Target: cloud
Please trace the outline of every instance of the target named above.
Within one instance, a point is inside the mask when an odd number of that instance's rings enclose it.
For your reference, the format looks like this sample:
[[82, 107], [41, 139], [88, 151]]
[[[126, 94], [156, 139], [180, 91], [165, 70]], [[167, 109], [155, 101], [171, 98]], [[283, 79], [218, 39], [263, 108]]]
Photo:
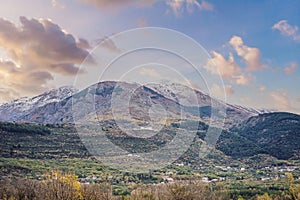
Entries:
[[204, 10], [209, 11], [213, 10], [213, 5], [205, 1], [200, 2], [197, 0], [169, 0], [165, 2], [172, 10], [173, 12], [176, 16], [180, 16], [183, 12], [186, 9], [190, 14], [193, 13], [195, 8], [201, 11]]
[[264, 92], [266, 88], [265, 86], [261, 85], [259, 88], [259, 90], [260, 92]]
[[15, 63], [11, 61], [0, 60], [0, 72], [5, 73], [10, 73], [12, 74], [17, 72], [17, 68]]
[[288, 24], [287, 20], [282, 20], [273, 25], [272, 29], [275, 30], [276, 30], [276, 29], [280, 31], [281, 35], [287, 36], [292, 38], [295, 41], [300, 42], [300, 33], [298, 33], [298, 28], [299, 30], [298, 26], [293, 26], [289, 24]]
[[265, 66], [261, 64], [260, 59], [260, 52], [258, 48], [249, 47], [245, 45], [241, 37], [237, 36], [233, 36], [230, 40], [229, 43], [233, 48], [239, 57], [241, 57], [246, 64], [246, 68], [243, 68], [237, 64], [234, 57], [232, 52], [229, 52], [229, 56], [227, 60], [224, 56], [219, 53], [215, 51], [211, 51], [212, 57], [207, 63], [204, 68], [212, 73], [212, 74], [219, 75], [223, 78], [230, 81], [232, 84], [243, 85], [249, 85], [255, 80], [255, 76], [253, 76], [250, 72], [258, 70], [264, 68]]
[[237, 85], [250, 85], [251, 81], [251, 77], [250, 75], [246, 75], [242, 74], [240, 75], [234, 77], [234, 78]]
[[292, 62], [288, 65], [290, 66], [285, 67], [284, 71], [287, 75], [291, 75], [292, 74], [296, 71], [297, 67], [297, 63], [296, 62]]
[[81, 70], [72, 63], [59, 63], [57, 64], [52, 64], [51, 67], [53, 72], [55, 72], [57, 69], [57, 73], [59, 73], [59, 74], [67, 76], [71, 74], [77, 74], [85, 72]]
[[232, 86], [230, 85], [226, 85], [222, 87], [216, 84], [213, 84], [210, 90], [211, 95], [215, 97], [224, 98], [225, 93], [227, 95], [225, 96], [230, 96], [234, 94], [234, 91]]
[[291, 108], [291, 104], [290, 99], [289, 99], [286, 91], [284, 90], [280, 90], [273, 92], [269, 94], [273, 102], [274, 107], [278, 109], [285, 110], [290, 110]]
[[249, 85], [251, 81], [251, 77], [249, 75], [245, 75], [242, 71], [241, 67], [235, 63], [235, 61], [233, 56], [230, 52], [228, 60], [227, 60], [219, 53], [215, 51], [212, 51], [212, 57], [204, 67], [207, 70], [213, 74], [217, 75], [221, 75], [221, 77], [234, 83], [238, 85]]
[[104, 37], [98, 40], [97, 42], [100, 46], [101, 45], [102, 48], [106, 48], [108, 50], [113, 53], [118, 53], [122, 52], [122, 50], [118, 48], [114, 41], [108, 37], [106, 36], [104, 36]]
[[176, 16], [180, 16], [185, 10], [189, 13], [193, 13], [196, 8], [200, 11], [212, 11], [214, 7], [213, 6], [213, 5], [204, 0], [199, 2], [198, 0], [167, 0], [163, 1], [157, 0], [80, 0], [84, 3], [87, 4], [92, 5], [100, 9], [104, 10], [108, 8], [116, 10], [117, 9], [123, 8], [127, 6], [146, 7], [152, 6], [154, 4], [160, 2], [165, 2], [165, 3], [171, 10]]
[[[53, 80], [53, 76], [49, 72], [43, 71], [23, 71], [23, 69], [19, 67], [17, 67], [15, 63], [11, 61], [0, 61], [0, 64], [1, 88], [7, 88], [4, 90], [8, 93], [9, 88], [11, 90], [10, 94], [14, 94], [14, 96], [20, 96], [22, 92], [23, 93], [28, 94], [38, 93], [44, 90], [44, 86], [48, 81]], [[0, 100], [6, 99], [2, 96], [1, 95]]]
[[157, 70], [149, 68], [143, 68], [139, 70], [139, 73], [144, 76], [149, 76], [155, 78], [161, 78], [161, 75]]
[[0, 88], [0, 95], [1, 99], [0, 100], [4, 102], [7, 102], [12, 101], [12, 100], [20, 97], [18, 93], [15, 91], [9, 88]]
[[92, 5], [97, 7], [98, 8], [118, 8], [129, 5], [134, 5], [143, 7], [145, 6], [149, 6], [153, 4], [155, 2], [159, 0], [80, 0], [84, 3]]
[[63, 9], [64, 7], [65, 9], [65, 5], [64, 4], [59, 2], [56, 0], [51, 0], [51, 3], [53, 7], [58, 7]]
[[77, 47], [83, 49], [91, 49], [92, 48], [87, 40], [82, 38], [79, 38], [77, 43]]
[[[22, 67], [29, 69], [45, 69], [48, 71], [52, 72], [52, 64], [69, 63], [79, 64], [87, 57], [89, 62], [94, 62], [86, 49], [79, 48], [75, 39], [72, 35], [67, 33], [51, 21], [46, 19], [39, 19], [41, 20], [33, 19], [29, 20], [25, 17], [20, 17], [21, 27], [18, 27], [12, 23], [4, 19], [0, 19], [0, 45], [11, 57], [15, 61], [22, 64]], [[53, 72], [60, 73], [56, 68]], [[72, 70], [69, 75], [74, 75]]]
[[231, 79], [235, 76], [239, 75], [241, 72], [241, 68], [235, 63], [233, 55], [230, 52], [229, 57], [227, 61], [219, 52], [213, 51], [211, 53], [213, 58], [209, 60], [208, 64], [204, 66], [206, 67], [205, 68], [213, 74], [219, 75], [217, 74], [221, 73], [220, 74], [223, 78], [230, 79]]
[[92, 64], [96, 64], [94, 60], [89, 54], [87, 50], [90, 47], [88, 42], [84, 39], [80, 39], [77, 41], [74, 36], [68, 33], [48, 19], [28, 19], [25, 17], [20, 17], [20, 26], [0, 17], [0, 46], [5, 52], [10, 57], [6, 60], [0, 59], [0, 74], [2, 78], [1, 85], [4, 88], [14, 90], [14, 91], [23, 95], [31, 94], [41, 92], [46, 86], [47, 82], [53, 79], [54, 74], [66, 76], [72, 76], [81, 72], [78, 67], [85, 58]]
[[244, 43], [241, 37], [237, 36], [233, 36], [230, 40], [229, 43], [234, 49], [236, 52], [238, 56], [239, 56], [246, 62], [247, 66], [246, 70], [249, 71], [255, 71], [260, 69], [261, 68], [260, 57], [260, 52], [258, 48], [255, 48], [244, 45]]

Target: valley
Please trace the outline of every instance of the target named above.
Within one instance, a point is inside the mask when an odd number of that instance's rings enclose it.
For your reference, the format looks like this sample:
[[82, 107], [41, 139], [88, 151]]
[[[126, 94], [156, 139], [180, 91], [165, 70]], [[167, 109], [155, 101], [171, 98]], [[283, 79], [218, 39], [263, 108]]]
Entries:
[[[160, 188], [164, 185], [171, 187], [189, 182], [188, 187], [197, 182], [217, 194], [226, 194], [223, 199], [237, 199], [241, 197], [248, 199], [254, 199], [260, 195], [267, 193], [274, 196], [288, 194], [290, 186], [287, 181], [290, 175], [295, 179], [294, 184], [300, 184], [300, 143], [300, 116], [295, 114], [283, 112], [270, 112], [226, 104], [200, 92], [182, 85], [169, 85], [167, 90], [162, 90], [163, 86], [155, 85], [147, 87], [131, 83], [101, 82], [79, 92], [68, 86], [57, 91], [53, 90], [36, 97], [17, 100], [0, 106], [1, 119], [0, 126], [0, 179], [6, 183], [10, 180], [44, 180], [50, 173], [74, 174], [81, 185], [94, 185], [109, 184], [113, 198], [128, 198], [141, 188], [146, 187], [146, 191], [153, 186]], [[164, 148], [170, 143], [176, 139], [177, 135], [181, 135], [180, 140], [192, 135], [188, 148], [161, 168], [152, 162], [144, 166], [154, 170], [144, 171], [133, 170], [141, 168], [132, 160]], [[117, 99], [123, 100], [127, 98], [122, 92], [129, 92], [135, 88], [129, 101], [129, 116], [120, 101], [112, 100], [113, 95], [121, 95]], [[107, 139], [110, 143], [127, 153], [122, 155], [113, 148], [106, 148], [103, 143], [96, 143], [103, 138]], [[179, 143], [169, 149], [165, 157], [176, 155]], [[118, 169], [113, 165], [107, 165], [106, 160], [101, 160], [104, 154], [109, 155], [108, 160], [112, 163], [118, 163]], [[181, 97], [181, 101], [175, 100], [171, 87], [176, 88], [177, 94]], [[192, 93], [196, 94], [197, 104], [193, 104], [188, 96]], [[207, 155], [201, 156], [204, 146], [209, 148]], [[208, 117], [214, 113], [214, 121]], [[121, 170], [129, 167], [134, 171]], [[161, 105], [153, 110], [153, 105]], [[116, 107], [112, 109], [113, 104], [117, 102]], [[222, 117], [226, 117], [222, 125]]]

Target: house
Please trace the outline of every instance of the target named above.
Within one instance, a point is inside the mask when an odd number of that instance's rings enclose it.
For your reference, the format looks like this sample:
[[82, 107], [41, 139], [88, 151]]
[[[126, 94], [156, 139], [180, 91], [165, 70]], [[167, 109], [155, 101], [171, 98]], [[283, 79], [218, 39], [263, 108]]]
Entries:
[[209, 182], [209, 178], [208, 177], [204, 177], [200, 180], [203, 182], [208, 183]]

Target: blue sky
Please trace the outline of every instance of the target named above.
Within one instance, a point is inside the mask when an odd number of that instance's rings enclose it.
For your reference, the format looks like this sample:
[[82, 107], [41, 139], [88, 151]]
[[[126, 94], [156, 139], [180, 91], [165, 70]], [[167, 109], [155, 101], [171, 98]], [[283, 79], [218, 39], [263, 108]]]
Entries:
[[[148, 26], [166, 28], [178, 31], [192, 38], [200, 44], [207, 50], [224, 80], [224, 86], [215, 85], [208, 89], [217, 96], [225, 88], [228, 102], [258, 108], [265, 108], [300, 113], [300, 11], [300, 1], [259, 1], [254, 0], [250, 1], [184, 0], [168, 0], [164, 1], [156, 0], [117, 0], [113, 1], [105, 0], [26, 0], [4, 0], [0, 9], [1, 16], [0, 27], [0, 87], [1, 101], [5, 102], [21, 96], [37, 94], [50, 88], [72, 84], [82, 61], [88, 53], [97, 43], [96, 41], [129, 29]], [[205, 70], [213, 75], [215, 70], [208, 65]], [[39, 33], [38, 27], [43, 27], [49, 32]], [[58, 50], [57, 54], [49, 54], [54, 50]], [[114, 47], [118, 48], [119, 44], [115, 42]], [[71, 53], [65, 53], [66, 49]], [[73, 39], [67, 35], [72, 35]]]

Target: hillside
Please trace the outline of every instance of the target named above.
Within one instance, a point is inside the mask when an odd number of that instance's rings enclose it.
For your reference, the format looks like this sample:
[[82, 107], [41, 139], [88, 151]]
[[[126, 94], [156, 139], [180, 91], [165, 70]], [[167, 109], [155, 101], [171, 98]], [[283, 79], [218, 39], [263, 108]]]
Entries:
[[[54, 161], [69, 159], [77, 159], [81, 160], [91, 159], [92, 157], [85, 147], [76, 131], [75, 127], [71, 124], [47, 124], [45, 125], [17, 123], [2, 123], [0, 125], [0, 143], [1, 141], [0, 157], [8, 159], [22, 159]], [[277, 159], [284, 160], [280, 151], [275, 151], [281, 148], [280, 143], [276, 144], [278, 148], [274, 148], [274, 144], [269, 144], [263, 143], [263, 146], [258, 142], [252, 141], [250, 137], [239, 135], [237, 132], [223, 131], [216, 145], [212, 152], [204, 158], [199, 158], [199, 149], [206, 134], [208, 126], [200, 122], [198, 133], [190, 147], [175, 163], [184, 163], [190, 165], [191, 169], [201, 169], [205, 171], [209, 171], [215, 168], [212, 166], [240, 166], [247, 167], [248, 163], [262, 168], [271, 165], [275, 166], [278, 163], [283, 162]], [[107, 124], [102, 126], [106, 132], [108, 137], [115, 145], [119, 146], [129, 152], [136, 153], [151, 151], [162, 147], [172, 139], [176, 133], [176, 126], [172, 125], [164, 129], [161, 133], [149, 138], [135, 138], [123, 132], [112, 124]], [[289, 146], [283, 146], [290, 151], [285, 152], [288, 158], [292, 158], [293, 153], [300, 150], [298, 143], [292, 141], [300, 136], [291, 134], [284, 139], [291, 142], [284, 142], [285, 145], [289, 143]], [[272, 161], [271, 163], [253, 159], [256, 155], [264, 155]], [[267, 117], [281, 119], [278, 115], [282, 115], [282, 113], [269, 115], [268, 113]], [[2, 173], [7, 170], [8, 165], [2, 162]], [[284, 125], [282, 130], [278, 127], [276, 131], [280, 132], [284, 130]], [[249, 120], [241, 127], [245, 128], [245, 124], [249, 124]], [[299, 116], [291, 116], [298, 120]], [[257, 135], [262, 134], [257, 131]], [[12, 167], [9, 171], [13, 172]], [[259, 118], [266, 115], [260, 115]], [[259, 124], [256, 126], [264, 126]], [[251, 117], [250, 121], [254, 120]], [[262, 122], [263, 120], [257, 120]]]
[[236, 127], [231, 129], [232, 131], [254, 143], [259, 147], [258, 151], [262, 151], [265, 153], [278, 158], [279, 159], [299, 159], [300, 155], [300, 116], [295, 114], [281, 112], [283, 113], [274, 113], [262, 114], [250, 118]]
[[[114, 195], [127, 195], [133, 190], [132, 185], [155, 184], [159, 185], [167, 179], [174, 181], [207, 179], [210, 187], [223, 185], [234, 199], [240, 195], [250, 198], [258, 194], [263, 194], [268, 191], [274, 194], [281, 194], [285, 189], [282, 184], [286, 182], [285, 174], [288, 170], [292, 170], [295, 177], [300, 177], [300, 165], [299, 160], [282, 160], [270, 155], [257, 153], [265, 153], [263, 147], [243, 136], [239, 136], [237, 132], [223, 131], [214, 149], [204, 158], [199, 158], [199, 148], [203, 142], [208, 126], [200, 122], [198, 132], [189, 149], [177, 160], [164, 168], [156, 170], [150, 173], [135, 173], [123, 172], [112, 169], [95, 159], [86, 149], [72, 124], [37, 124], [0, 122], [0, 181], [9, 178], [23, 178], [44, 179], [44, 174], [55, 170], [77, 174], [81, 183], [108, 183], [112, 185]], [[107, 132], [107, 137], [116, 145], [133, 153], [155, 150], [171, 140], [174, 135], [176, 124], [172, 124], [164, 129], [163, 133], [147, 139], [137, 139], [127, 135], [111, 124], [105, 122], [106, 126], [102, 126]], [[298, 146], [289, 146], [295, 150]], [[259, 120], [258, 125], [264, 121]], [[270, 181], [260, 181], [264, 179]]]

